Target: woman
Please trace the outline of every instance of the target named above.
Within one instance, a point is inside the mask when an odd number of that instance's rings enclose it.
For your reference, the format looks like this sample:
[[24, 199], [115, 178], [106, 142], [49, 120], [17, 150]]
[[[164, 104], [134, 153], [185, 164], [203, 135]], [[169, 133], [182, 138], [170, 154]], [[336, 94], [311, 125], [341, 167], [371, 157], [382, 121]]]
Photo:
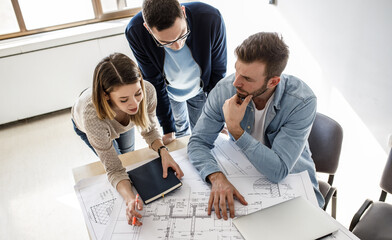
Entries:
[[[183, 177], [183, 172], [162, 143], [161, 136], [156, 126], [156, 117], [155, 113], [157, 101], [155, 89], [150, 83], [143, 81], [140, 71], [136, 64], [124, 54], [114, 53], [101, 61], [95, 68], [93, 79], [93, 87], [82, 92], [71, 111], [75, 131], [90, 148], [97, 154], [104, 166], [109, 180], [125, 200], [127, 207], [126, 212], [128, 224], [132, 223], [132, 217], [142, 218], [141, 214], [136, 211], [143, 209], [142, 201], [135, 198], [128, 175], [117, 154], [133, 151], [134, 141], [134, 126], [140, 127], [141, 134], [149, 146], [161, 156], [164, 179], [167, 175], [167, 170], [170, 166], [175, 172], [178, 178]], [[143, 224], [137, 218], [135, 225], [139, 226]]]

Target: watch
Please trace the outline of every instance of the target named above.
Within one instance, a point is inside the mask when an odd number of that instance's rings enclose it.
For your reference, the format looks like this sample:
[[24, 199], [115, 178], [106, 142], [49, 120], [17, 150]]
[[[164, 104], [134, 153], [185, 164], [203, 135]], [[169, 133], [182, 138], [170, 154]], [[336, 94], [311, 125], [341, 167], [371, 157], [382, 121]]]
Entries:
[[161, 149], [165, 148], [168, 152], [169, 151], [167, 147], [163, 145], [164, 146], [162, 146], [157, 149], [157, 154], [158, 152], [159, 157], [161, 157], [161, 152], [160, 154], [161, 150]]

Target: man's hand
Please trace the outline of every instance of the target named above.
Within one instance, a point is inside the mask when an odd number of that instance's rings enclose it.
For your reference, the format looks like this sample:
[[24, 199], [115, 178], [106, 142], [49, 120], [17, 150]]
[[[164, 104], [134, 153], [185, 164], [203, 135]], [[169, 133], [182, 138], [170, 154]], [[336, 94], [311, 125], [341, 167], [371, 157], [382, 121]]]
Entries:
[[243, 101], [239, 98], [237, 94], [234, 95], [234, 96], [229, 99], [226, 100], [222, 108], [224, 114], [225, 120], [228, 130], [233, 137], [237, 140], [244, 132], [245, 131], [241, 128], [240, 124], [244, 116], [247, 106], [252, 99], [252, 95], [248, 95]]
[[170, 143], [174, 140], [176, 139], [175, 134], [174, 132], [170, 132], [172, 133], [168, 133], [164, 135], [163, 134], [162, 140], [164, 145], [166, 145]]
[[210, 196], [208, 204], [208, 215], [211, 215], [212, 205], [219, 220], [221, 217], [220, 211], [222, 211], [222, 215], [225, 221], [228, 219], [227, 212], [227, 206], [229, 209], [230, 217], [234, 219], [234, 196], [239, 200], [241, 204], [246, 205], [248, 204], [245, 199], [231, 183], [230, 183], [222, 172], [217, 172], [209, 175], [208, 178], [212, 184]]

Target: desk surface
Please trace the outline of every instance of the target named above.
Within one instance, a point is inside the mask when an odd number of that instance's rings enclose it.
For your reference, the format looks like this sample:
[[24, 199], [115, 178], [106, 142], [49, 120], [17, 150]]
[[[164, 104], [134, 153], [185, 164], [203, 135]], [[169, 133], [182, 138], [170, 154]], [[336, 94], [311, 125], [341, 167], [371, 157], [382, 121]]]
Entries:
[[[73, 173], [74, 179], [76, 183], [81, 180], [87, 178], [88, 178], [106, 173], [101, 162], [98, 161], [93, 163], [83, 166], [72, 169]], [[120, 155], [119, 157], [122, 162], [124, 167], [139, 162], [157, 157], [157, 153], [149, 148], [144, 148], [135, 151]], [[350, 232], [342, 225], [335, 220], [334, 220], [339, 226], [340, 230], [337, 235], [330, 238], [337, 239], [348, 240], [359, 239]], [[168, 145], [169, 151], [174, 151], [186, 147], [189, 140], [189, 136], [177, 139]]]
[[[158, 156], [156, 152], [151, 149], [147, 147], [135, 151], [120, 155], [119, 157], [124, 167], [139, 162], [149, 159], [155, 158]], [[100, 161], [96, 161], [98, 162], [91, 163], [83, 166], [77, 167], [72, 170], [75, 182], [76, 183], [81, 180], [87, 178], [103, 174], [105, 173], [104, 167]], [[175, 140], [171, 143], [167, 145], [170, 151], [174, 151], [182, 148], [186, 146], [189, 140], [189, 136], [186, 136]]]

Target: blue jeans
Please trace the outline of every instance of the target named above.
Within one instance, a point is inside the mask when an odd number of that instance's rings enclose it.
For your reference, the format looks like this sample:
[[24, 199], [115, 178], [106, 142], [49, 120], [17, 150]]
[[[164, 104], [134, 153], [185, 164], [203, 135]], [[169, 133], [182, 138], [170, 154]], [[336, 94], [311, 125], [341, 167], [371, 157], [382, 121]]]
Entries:
[[177, 138], [190, 134], [201, 114], [204, 105], [206, 101], [206, 94], [201, 90], [200, 93], [194, 97], [182, 102], [178, 102], [174, 100], [169, 97], [174, 119], [175, 119], [176, 132], [175, 134]]
[[[135, 128], [133, 128], [128, 131], [124, 133], [120, 134], [119, 138], [113, 140], [113, 145], [115, 149], [118, 154], [123, 154], [132, 151], [134, 151], [135, 145]], [[76, 133], [87, 145], [93, 152], [97, 155], [97, 154], [94, 148], [90, 144], [86, 134], [78, 129], [75, 124], [73, 120], [72, 119], [73, 126]]]

